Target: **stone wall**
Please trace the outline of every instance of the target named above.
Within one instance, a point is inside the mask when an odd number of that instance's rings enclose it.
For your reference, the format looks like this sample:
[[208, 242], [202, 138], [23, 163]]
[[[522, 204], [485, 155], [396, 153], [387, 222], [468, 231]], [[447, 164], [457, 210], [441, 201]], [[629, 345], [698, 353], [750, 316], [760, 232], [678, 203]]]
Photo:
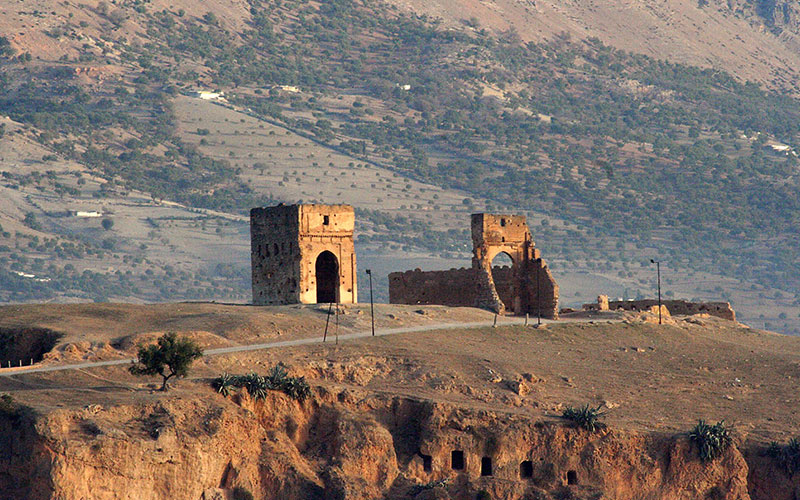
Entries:
[[[390, 303], [417, 305], [439, 305], [473, 307], [483, 307], [480, 288], [481, 270], [473, 268], [462, 268], [443, 271], [430, 271], [424, 272], [418, 269], [411, 271], [390, 273], [389, 278]], [[511, 267], [506, 266], [496, 266], [491, 270], [497, 296], [510, 311], [514, 301], [516, 279]], [[542, 266], [537, 269], [540, 275], [539, 285], [542, 296], [541, 313], [544, 318], [557, 318], [557, 286], [546, 267]], [[526, 278], [520, 306], [525, 308], [525, 313], [534, 315], [538, 314], [537, 304], [535, 266]]]
[[[735, 313], [729, 302], [693, 302], [682, 300], [662, 300], [662, 305], [668, 309], [671, 315], [684, 315], [707, 314], [728, 320], [735, 321]], [[643, 300], [615, 301], [609, 301], [608, 306], [609, 310], [646, 311], [658, 306], [658, 299], [645, 299]], [[583, 304], [583, 310], [598, 310], [598, 304]]]
[[[508, 311], [518, 314], [539, 314], [547, 318], [558, 318], [558, 287], [546, 264], [535, 247], [524, 216], [479, 213], [472, 215], [471, 222], [473, 246], [472, 268], [447, 271], [393, 273], [389, 275], [390, 303], [456, 305], [477, 307], [491, 310], [501, 314]], [[492, 261], [499, 253], [505, 253], [512, 259], [512, 266], [492, 267]]]
[[278, 206], [267, 208], [255, 208], [251, 210], [251, 259], [253, 298], [253, 304], [260, 305], [285, 304], [298, 302], [299, 296], [300, 269], [299, 226], [299, 206]]
[[390, 303], [399, 304], [440, 305], [474, 307], [477, 299], [478, 270], [470, 268], [461, 268], [442, 271], [432, 271], [424, 272], [418, 269], [411, 271], [390, 273], [389, 278], [389, 287]]

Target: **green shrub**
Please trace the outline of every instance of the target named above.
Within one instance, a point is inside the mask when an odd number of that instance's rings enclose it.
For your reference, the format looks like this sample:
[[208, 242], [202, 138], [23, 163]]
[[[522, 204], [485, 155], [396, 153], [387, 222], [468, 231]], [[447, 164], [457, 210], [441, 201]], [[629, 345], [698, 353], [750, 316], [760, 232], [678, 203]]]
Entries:
[[229, 396], [231, 387], [244, 388], [254, 399], [265, 399], [269, 390], [281, 391], [294, 399], [302, 402], [311, 395], [311, 389], [304, 377], [296, 377], [290, 376], [283, 365], [277, 364], [265, 377], [254, 372], [244, 375], [232, 375], [225, 373], [212, 381], [211, 386], [224, 396]]
[[767, 451], [767, 455], [774, 459], [785, 472], [790, 475], [800, 471], [800, 440], [797, 438], [791, 438], [786, 446], [782, 446], [775, 442], [771, 443]]
[[695, 427], [690, 431], [688, 435], [691, 441], [697, 445], [700, 457], [703, 462], [707, 462], [713, 460], [722, 454], [730, 445], [732, 441], [729, 429], [725, 425], [723, 420], [713, 425], [709, 425], [702, 418]]
[[592, 409], [587, 403], [583, 406], [578, 408], [572, 407], [567, 407], [562, 414], [562, 418], [574, 422], [577, 426], [594, 433], [599, 423], [599, 420], [605, 413], [600, 411], [601, 406]]
[[227, 397], [230, 393], [230, 388], [234, 386], [234, 377], [226, 372], [216, 379], [212, 380], [212, 386], [222, 395]]

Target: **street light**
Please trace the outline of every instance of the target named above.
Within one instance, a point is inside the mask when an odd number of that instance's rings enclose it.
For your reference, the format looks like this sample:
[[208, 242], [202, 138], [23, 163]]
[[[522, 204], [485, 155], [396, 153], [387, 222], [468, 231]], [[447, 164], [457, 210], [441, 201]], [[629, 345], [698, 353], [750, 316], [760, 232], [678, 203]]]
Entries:
[[374, 310], [373, 294], [372, 279], [372, 273], [370, 269], [366, 269], [365, 272], [369, 276], [370, 294], [371, 321], [372, 325], [372, 336], [375, 336]]
[[541, 265], [541, 258], [536, 260], [537, 264], [536, 269], [536, 278], [537, 290], [536, 294], [537, 300], [537, 326], [541, 326], [541, 313], [540, 276], [542, 266]]
[[657, 265], [657, 275], [658, 297], [659, 319], [659, 324], [662, 324], [662, 307], [661, 294], [660, 271], [660, 261], [655, 261], [654, 259], [650, 259], [652, 264], [653, 263]]

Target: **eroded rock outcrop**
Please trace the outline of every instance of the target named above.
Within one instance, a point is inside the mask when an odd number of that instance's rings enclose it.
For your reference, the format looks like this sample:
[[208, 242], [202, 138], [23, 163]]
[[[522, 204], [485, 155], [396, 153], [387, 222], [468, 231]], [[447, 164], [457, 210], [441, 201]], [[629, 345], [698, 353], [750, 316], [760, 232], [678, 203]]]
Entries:
[[686, 437], [631, 433], [607, 428], [591, 433], [556, 422], [537, 422], [521, 416], [457, 408], [447, 404], [318, 388], [314, 397], [302, 404], [276, 392], [263, 401], [255, 401], [243, 394], [226, 399], [210, 392], [197, 399], [170, 399], [145, 405], [56, 411], [32, 420], [3, 420], [5, 473], [0, 478], [4, 498], [117, 499], [140, 498], [189, 500], [230, 497], [234, 488], [247, 489], [257, 498], [307, 499], [382, 498], [437, 498], [472, 499], [482, 490], [494, 498], [591, 498], [685, 500], [701, 498], [738, 499], [792, 498], [791, 480], [779, 482], [777, 491], [763, 479], [774, 472], [762, 459], [754, 473], [736, 446], [712, 463], [702, 463]]

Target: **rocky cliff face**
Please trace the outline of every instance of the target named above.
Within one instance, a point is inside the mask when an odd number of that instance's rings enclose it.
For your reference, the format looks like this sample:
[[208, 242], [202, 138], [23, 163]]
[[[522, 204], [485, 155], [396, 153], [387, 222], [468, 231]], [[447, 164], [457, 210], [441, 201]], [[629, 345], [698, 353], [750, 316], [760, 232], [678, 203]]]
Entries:
[[145, 406], [91, 407], [76, 411], [60, 410], [34, 419], [9, 417], [2, 420], [0, 498], [116, 499], [145, 498], [170, 500], [229, 499], [236, 488], [248, 490], [257, 498], [306, 499], [384, 498], [453, 499], [495, 498], [518, 499], [590, 498], [683, 500], [694, 499], [792, 499], [798, 494], [796, 484], [754, 449], [744, 455], [736, 446], [715, 462], [702, 464], [690, 443], [683, 437], [629, 433], [606, 428], [592, 434], [557, 422], [535, 422], [527, 418], [390, 396], [373, 396], [350, 390], [334, 393], [320, 387], [313, 398], [301, 404], [275, 392], [264, 401], [254, 401], [241, 394], [227, 399], [209, 392], [194, 400], [173, 398]]

